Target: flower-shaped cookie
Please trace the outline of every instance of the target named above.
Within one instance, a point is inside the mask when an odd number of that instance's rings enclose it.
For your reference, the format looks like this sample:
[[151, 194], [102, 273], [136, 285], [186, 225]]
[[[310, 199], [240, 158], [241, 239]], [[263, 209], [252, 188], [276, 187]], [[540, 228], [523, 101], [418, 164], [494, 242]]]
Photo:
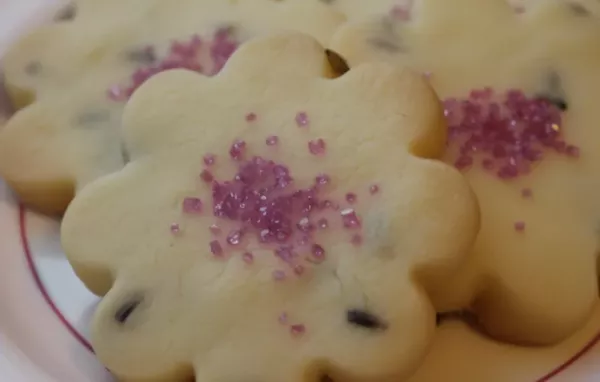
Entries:
[[92, 329], [93, 347], [106, 366], [123, 379], [173, 381], [196, 374], [196, 381], [253, 380], [276, 382], [318, 381], [326, 375], [340, 381], [397, 381], [412, 371], [426, 352], [435, 328], [436, 308], [429, 296], [447, 286], [446, 282], [464, 261], [478, 228], [478, 209], [474, 196], [458, 171], [434, 159], [444, 153], [445, 129], [440, 104], [431, 88], [417, 74], [388, 65], [364, 65], [334, 79], [324, 49], [311, 37], [291, 32], [246, 43], [236, 52], [219, 75], [209, 78], [185, 70], [159, 74], [140, 88], [126, 106], [122, 129], [132, 160], [124, 169], [97, 180], [82, 189], [67, 210], [62, 227], [62, 244], [75, 271], [94, 294], [105, 295], [95, 315]]
[[594, 94], [600, 87], [600, 23], [583, 2], [553, 1], [531, 2], [527, 8], [512, 8], [502, 0], [422, 0], [417, 2], [408, 21], [387, 16], [345, 25], [334, 38], [333, 48], [346, 58], [350, 66], [370, 61], [386, 61], [409, 66], [424, 73], [440, 96], [445, 98], [445, 109], [450, 131], [446, 160], [464, 171], [477, 195], [482, 209], [482, 229], [474, 248], [473, 261], [440, 300], [445, 300], [448, 310], [469, 305], [477, 314], [486, 330], [496, 337], [518, 342], [545, 344], [563, 339], [579, 327], [587, 318], [598, 297], [597, 275], [600, 175], [600, 131], [597, 127], [597, 108]]
[[15, 104], [20, 107], [31, 105], [21, 111], [0, 134], [0, 173], [27, 204], [49, 213], [62, 213], [76, 189], [98, 176], [119, 169], [127, 160], [127, 153], [122, 153], [119, 134], [119, 122], [123, 104], [138, 86], [158, 72], [175, 68], [185, 68], [209, 75], [216, 74], [240, 43], [271, 30], [290, 29], [310, 34], [325, 43], [344, 17], [322, 4], [293, 0], [280, 3], [269, 0], [247, 0], [236, 3], [219, 0], [179, 0], [175, 2], [159, 0], [77, 1], [73, 18], [40, 28], [17, 43], [4, 60], [7, 88]]

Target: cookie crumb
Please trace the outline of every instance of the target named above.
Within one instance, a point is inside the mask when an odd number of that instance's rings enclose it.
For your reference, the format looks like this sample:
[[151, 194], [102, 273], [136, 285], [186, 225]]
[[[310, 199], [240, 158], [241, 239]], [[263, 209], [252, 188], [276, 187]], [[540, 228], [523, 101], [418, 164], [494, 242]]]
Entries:
[[171, 233], [176, 234], [180, 233], [180, 225], [177, 223], [173, 223], [170, 225], [170, 229]]
[[257, 117], [257, 115], [255, 113], [251, 112], [247, 114], [246, 113], [245, 119], [247, 122], [251, 122], [256, 121]]
[[523, 198], [531, 198], [533, 195], [533, 191], [529, 188], [524, 188], [521, 190], [521, 194]]
[[376, 184], [374, 184], [369, 187], [369, 191], [371, 195], [375, 195], [375, 194], [379, 193], [380, 189], [380, 187]]

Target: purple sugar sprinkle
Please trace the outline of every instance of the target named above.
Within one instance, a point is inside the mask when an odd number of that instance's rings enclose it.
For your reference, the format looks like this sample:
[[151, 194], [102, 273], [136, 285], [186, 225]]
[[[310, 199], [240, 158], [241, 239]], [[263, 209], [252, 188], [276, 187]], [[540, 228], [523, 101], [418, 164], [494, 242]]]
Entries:
[[183, 201], [182, 207], [184, 213], [201, 213], [203, 205], [202, 200], [196, 197], [186, 197]]
[[278, 136], [273, 135], [268, 137], [267, 137], [266, 141], [266, 145], [270, 146], [274, 146], [278, 144], [279, 142], [279, 140]]
[[280, 270], [275, 270], [274, 272], [273, 270], [272, 276], [275, 281], [281, 281], [285, 280], [287, 276], [286, 275], [284, 271]]
[[214, 164], [216, 160], [216, 156], [213, 154], [206, 154], [203, 158], [205, 165], [210, 166]]
[[214, 240], [210, 242], [210, 249], [212, 254], [217, 257], [221, 257], [223, 254], [223, 249], [219, 241], [215, 240]]
[[314, 155], [321, 155], [325, 153], [326, 149], [326, 144], [324, 140], [319, 138], [319, 139], [309, 141], [308, 146], [310, 153]]
[[305, 127], [307, 126], [309, 122], [307, 113], [305, 112], [298, 112], [295, 118], [296, 123], [298, 127]]
[[360, 220], [359, 219], [354, 209], [350, 208], [348, 208], [341, 211], [342, 220], [344, 227], [349, 228], [357, 228], [361, 226]]

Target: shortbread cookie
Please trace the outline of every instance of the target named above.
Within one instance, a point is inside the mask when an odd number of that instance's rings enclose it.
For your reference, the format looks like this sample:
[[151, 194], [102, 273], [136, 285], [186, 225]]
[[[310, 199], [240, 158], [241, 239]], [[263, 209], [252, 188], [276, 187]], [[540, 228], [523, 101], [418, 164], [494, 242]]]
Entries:
[[136, 88], [147, 79], [158, 72], [174, 68], [184, 68], [210, 75], [217, 73], [240, 42], [272, 30], [291, 29], [311, 34], [324, 43], [343, 20], [341, 15], [324, 5], [297, 0], [278, 3], [268, 0], [247, 0], [237, 3], [218, 0], [180, 0], [176, 2], [151, 0], [78, 1], [78, 10], [73, 19], [44, 27], [26, 37], [6, 57], [6, 78], [12, 98], [18, 106], [24, 106], [35, 100], [33, 104], [20, 112], [0, 135], [0, 173], [28, 204], [48, 213], [62, 213], [76, 189], [97, 176], [119, 169], [127, 158], [121, 158], [118, 122], [123, 104]]
[[512, 8], [502, 0], [421, 0], [416, 2], [410, 18], [404, 22], [387, 16], [345, 25], [334, 38], [333, 46], [351, 66], [370, 61], [384, 61], [407, 65], [422, 72], [445, 101], [445, 109], [450, 131], [446, 160], [462, 169], [477, 193], [482, 209], [482, 230], [475, 245], [473, 261], [440, 299], [445, 300], [448, 310], [470, 304], [489, 333], [499, 338], [520, 342], [546, 344], [566, 338], [584, 322], [597, 299], [598, 228], [600, 224], [600, 154], [595, 91], [600, 90], [600, 22], [585, 2], [547, 1], [531, 2], [526, 9]]
[[77, 274], [94, 293], [105, 296], [96, 313], [92, 328], [92, 340], [99, 359], [121, 379], [140, 381], [182, 381], [194, 374], [199, 382], [253, 380], [267, 382], [323, 381], [327, 375], [337, 381], [399, 381], [414, 369], [427, 351], [435, 326], [435, 307], [429, 299], [464, 261], [478, 227], [478, 210], [474, 196], [459, 171], [434, 159], [443, 154], [446, 131], [440, 104], [431, 88], [416, 74], [390, 65], [375, 64], [358, 67], [334, 80], [323, 47], [310, 37], [292, 32], [246, 43], [236, 52], [218, 77], [208, 78], [185, 70], [159, 74], [140, 88], [125, 107], [123, 129], [131, 161], [124, 169], [90, 183], [75, 198], [64, 217], [61, 242]]

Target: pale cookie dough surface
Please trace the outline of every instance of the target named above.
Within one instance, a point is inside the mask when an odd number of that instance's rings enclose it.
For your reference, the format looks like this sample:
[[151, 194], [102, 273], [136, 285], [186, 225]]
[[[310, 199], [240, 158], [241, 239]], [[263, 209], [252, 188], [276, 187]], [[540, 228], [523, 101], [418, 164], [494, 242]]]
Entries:
[[435, 327], [436, 308], [428, 297], [442, 287], [464, 260], [478, 229], [478, 211], [474, 196], [458, 171], [434, 159], [444, 153], [445, 129], [440, 104], [431, 88], [415, 73], [385, 64], [364, 65], [334, 79], [323, 47], [307, 35], [289, 33], [249, 42], [236, 52], [219, 76], [209, 78], [185, 70], [159, 74], [140, 88], [125, 107], [123, 130], [132, 161], [120, 171], [92, 182], [78, 194], [66, 212], [62, 227], [62, 245], [77, 274], [94, 293], [105, 296], [97, 309], [92, 328], [92, 341], [99, 359], [121, 379], [140, 381], [182, 381], [194, 374], [198, 382], [249, 380], [268, 382], [297, 382], [320, 381], [327, 375], [337, 381], [399, 381], [412, 372], [427, 352]]
[[[393, 18], [400, 20], [408, 20], [411, 16], [411, 10], [415, 3], [421, 0], [315, 0], [329, 5], [333, 8], [345, 14], [348, 19], [352, 21], [359, 20], [369, 16], [387, 14]], [[537, 1], [547, 1], [545, 0], [507, 0], [514, 8], [521, 9], [527, 4]]]
[[405, 9], [409, 8], [413, 0], [372, 0], [368, 1], [360, 0], [315, 0], [325, 3], [338, 10], [344, 13], [350, 20], [354, 20], [362, 18], [366, 16], [381, 14], [387, 12], [393, 13], [400, 17]]
[[[542, 1], [529, 3], [525, 10], [513, 9], [501, 0], [422, 0], [415, 3], [410, 21], [398, 21], [386, 16], [350, 24], [340, 29], [331, 45], [351, 66], [370, 61], [384, 61], [407, 65], [426, 74], [441, 98], [445, 98], [451, 133], [464, 138], [478, 130], [478, 141], [468, 148], [451, 138], [446, 159], [462, 168], [477, 194], [482, 210], [482, 228], [474, 248], [472, 262], [439, 299], [449, 310], [468, 305], [475, 310], [486, 330], [496, 337], [517, 342], [548, 344], [563, 339], [583, 324], [598, 297], [597, 266], [600, 217], [600, 161], [597, 96], [600, 85], [600, 24], [591, 7], [589, 12], [580, 10], [588, 4], [580, 1], [577, 7], [566, 1]], [[456, 120], [456, 109], [472, 107], [470, 113], [477, 113], [478, 108], [459, 103], [469, 98], [471, 89], [483, 90], [470, 97], [485, 99], [489, 86], [497, 96], [513, 88], [519, 103], [526, 106], [503, 122], [505, 138], [499, 138], [497, 127], [468, 126], [468, 120]], [[546, 121], [534, 131], [532, 140], [522, 132], [541, 120]], [[543, 147], [537, 138], [543, 135], [551, 147]], [[503, 114], [509, 105], [498, 103]], [[531, 151], [530, 142], [536, 142], [536, 152]], [[464, 150], [464, 156], [457, 156], [459, 148]], [[538, 116], [525, 119], [527, 113]]]
[[0, 134], [0, 173], [27, 204], [47, 213], [62, 213], [76, 189], [98, 176], [119, 169], [127, 161], [127, 152], [122, 158], [118, 123], [123, 104], [133, 91], [150, 76], [162, 70], [183, 67], [209, 75], [216, 74], [239, 44], [251, 38], [274, 30], [289, 29], [311, 34], [324, 44], [344, 18], [326, 5], [295, 0], [280, 3], [269, 0], [251, 0], [235, 3], [218, 0], [180, 0], [176, 2], [152, 0], [127, 0], [123, 1], [81, 1], [76, 3], [72, 18], [42, 27], [25, 37], [10, 50], [4, 62], [9, 93], [17, 106], [25, 106]]

